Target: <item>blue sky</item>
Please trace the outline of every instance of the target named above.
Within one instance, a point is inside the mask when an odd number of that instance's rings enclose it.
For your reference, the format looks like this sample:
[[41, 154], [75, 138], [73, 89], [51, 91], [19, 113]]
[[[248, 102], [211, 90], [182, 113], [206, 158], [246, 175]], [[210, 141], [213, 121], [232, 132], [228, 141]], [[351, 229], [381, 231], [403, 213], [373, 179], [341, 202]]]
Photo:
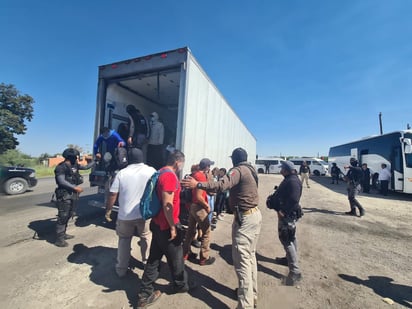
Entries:
[[192, 1], [108, 1], [42, 1], [0, 0], [0, 27], [2, 34], [0, 53], [0, 82], [15, 85], [21, 92], [31, 95], [35, 100], [33, 121], [27, 124], [27, 134], [18, 137], [20, 151], [37, 157], [42, 153], [59, 153], [69, 144], [76, 144], [88, 150], [92, 150], [97, 84], [97, 67], [103, 64], [187, 46], [246, 125], [257, 139], [257, 154], [262, 155], [287, 155], [308, 156], [327, 155], [330, 146], [379, 133], [378, 113], [382, 112], [384, 132], [399, 130], [412, 122], [412, 0], [289, 1]]

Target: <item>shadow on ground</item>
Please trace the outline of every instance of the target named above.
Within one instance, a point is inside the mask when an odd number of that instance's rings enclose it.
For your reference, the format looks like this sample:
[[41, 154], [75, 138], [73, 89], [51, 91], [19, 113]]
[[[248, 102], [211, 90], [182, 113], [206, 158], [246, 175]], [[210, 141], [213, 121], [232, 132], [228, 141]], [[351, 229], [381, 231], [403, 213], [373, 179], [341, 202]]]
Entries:
[[[311, 176], [310, 180], [319, 184], [323, 186], [328, 189], [340, 194], [347, 195], [346, 184], [347, 183], [341, 182], [338, 184], [331, 184], [331, 177], [327, 176]], [[390, 191], [388, 195], [386, 196], [381, 195], [376, 189], [371, 188], [370, 193], [360, 193], [361, 196], [366, 196], [372, 198], [384, 199], [389, 200], [412, 201], [412, 194], [408, 194]]]
[[[131, 307], [136, 308], [138, 300], [138, 292], [141, 282], [138, 276], [135, 272], [131, 271], [123, 278], [119, 278], [115, 271], [115, 266], [117, 253], [117, 249], [102, 246], [88, 247], [83, 244], [77, 244], [73, 246], [73, 251], [67, 258], [68, 262], [78, 264], [86, 264], [91, 266], [91, 271], [89, 277], [91, 282], [104, 287], [102, 293], [109, 293], [115, 291], [124, 291]], [[187, 266], [186, 268], [191, 285], [197, 285], [188, 293], [193, 297], [198, 299], [205, 303], [209, 308], [230, 308], [217, 297], [213, 296], [208, 290], [212, 290], [220, 294], [233, 299], [235, 298], [234, 290], [218, 282], [213, 278], [207, 276]], [[170, 273], [167, 263], [161, 262], [159, 278], [162, 278], [171, 281]], [[172, 294], [171, 284], [161, 285], [156, 282], [155, 289], [159, 289], [163, 293]], [[129, 264], [131, 269], [138, 268], [143, 270], [143, 264], [139, 261], [132, 257]]]
[[396, 284], [392, 283], [393, 279], [388, 277], [380, 276], [369, 276], [367, 280], [363, 280], [355, 276], [348, 275], [344, 274], [338, 274], [339, 277], [345, 280], [353, 283], [357, 285], [363, 285], [370, 288], [377, 294], [384, 298], [390, 298], [395, 302], [399, 304], [408, 308], [412, 308], [411, 301], [412, 303], [412, 287], [404, 285]]
[[[74, 223], [75, 227], [85, 227], [92, 224], [114, 230], [115, 228], [117, 216], [117, 212], [112, 213], [113, 222], [107, 222], [104, 217], [105, 213], [105, 210], [99, 207], [90, 206], [90, 201], [96, 200], [96, 195], [87, 195], [89, 196], [80, 197], [77, 208], [75, 217], [69, 220], [69, 226]], [[50, 243], [54, 243], [55, 239], [55, 234], [56, 216], [42, 220], [36, 220], [29, 223], [27, 227], [34, 231], [33, 239], [41, 240], [45, 240]], [[47, 202], [45, 203], [37, 204], [37, 206], [42, 206], [56, 208], [54, 202]], [[57, 208], [56, 210], [56, 214], [57, 216]]]
[[137, 293], [140, 282], [138, 279], [138, 275], [132, 272], [128, 273], [126, 277], [121, 279], [116, 274], [114, 266], [116, 262], [117, 249], [102, 246], [88, 247], [83, 244], [77, 244], [73, 246], [73, 251], [67, 258], [68, 262], [78, 264], [86, 264], [91, 266], [91, 271], [89, 277], [92, 282], [105, 288], [101, 291], [104, 293], [108, 293], [119, 290], [124, 291], [131, 307], [137, 308]]
[[272, 276], [278, 279], [280, 279], [284, 278], [284, 275], [281, 274], [268, 267], [261, 265], [263, 264], [258, 262], [266, 262], [275, 264], [279, 265], [274, 258], [269, 258], [258, 253], [256, 253], [256, 256], [258, 264], [258, 270], [259, 272], [263, 272], [270, 276]]

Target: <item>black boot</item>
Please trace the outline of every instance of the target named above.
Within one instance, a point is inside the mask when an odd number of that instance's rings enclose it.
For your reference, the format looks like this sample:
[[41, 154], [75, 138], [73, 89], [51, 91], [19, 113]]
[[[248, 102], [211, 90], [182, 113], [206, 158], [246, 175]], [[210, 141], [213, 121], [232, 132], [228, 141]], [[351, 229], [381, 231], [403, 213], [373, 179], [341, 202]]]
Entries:
[[345, 213], [346, 215], [355, 216], [356, 216], [356, 210], [354, 209], [350, 210], [352, 211], [346, 212]]
[[55, 242], [55, 245], [59, 247], [67, 247], [69, 245], [64, 239], [64, 235], [58, 235]]
[[75, 236], [74, 235], [66, 234], [64, 236], [64, 240], [73, 239]]
[[59, 247], [67, 247], [68, 245], [69, 244], [65, 241], [65, 237], [66, 233], [65, 234], [66, 229], [66, 225], [61, 224], [57, 223], [56, 226], [56, 238], [55, 245]]
[[359, 207], [360, 215], [361, 217], [365, 215], [365, 209], [364, 211], [363, 207]]

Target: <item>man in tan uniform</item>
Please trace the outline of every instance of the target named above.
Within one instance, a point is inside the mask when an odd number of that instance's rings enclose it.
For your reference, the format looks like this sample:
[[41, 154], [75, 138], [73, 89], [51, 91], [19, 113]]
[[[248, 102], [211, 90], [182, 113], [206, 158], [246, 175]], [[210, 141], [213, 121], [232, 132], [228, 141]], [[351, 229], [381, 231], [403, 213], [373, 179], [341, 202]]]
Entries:
[[235, 271], [238, 277], [239, 285], [237, 290], [238, 302], [237, 309], [254, 308], [257, 306], [257, 273], [256, 250], [258, 239], [260, 233], [262, 218], [261, 213], [258, 208], [258, 178], [255, 170], [250, 163], [247, 162], [247, 152], [241, 148], [237, 148], [233, 150], [231, 158], [234, 167], [224, 176], [218, 182], [199, 182], [189, 176], [187, 179], [182, 180], [182, 186], [189, 188], [195, 188], [214, 191], [214, 190], [221, 191], [230, 190], [229, 201], [229, 205], [234, 214], [234, 220], [232, 226], [232, 254]]

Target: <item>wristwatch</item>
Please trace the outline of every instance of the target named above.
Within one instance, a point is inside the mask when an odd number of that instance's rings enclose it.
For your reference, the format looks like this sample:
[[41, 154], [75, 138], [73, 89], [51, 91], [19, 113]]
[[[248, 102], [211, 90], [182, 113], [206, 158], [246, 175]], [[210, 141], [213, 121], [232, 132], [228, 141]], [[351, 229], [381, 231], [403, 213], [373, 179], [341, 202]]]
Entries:
[[203, 187], [201, 182], [198, 182], [196, 186], [198, 189], [202, 189]]

